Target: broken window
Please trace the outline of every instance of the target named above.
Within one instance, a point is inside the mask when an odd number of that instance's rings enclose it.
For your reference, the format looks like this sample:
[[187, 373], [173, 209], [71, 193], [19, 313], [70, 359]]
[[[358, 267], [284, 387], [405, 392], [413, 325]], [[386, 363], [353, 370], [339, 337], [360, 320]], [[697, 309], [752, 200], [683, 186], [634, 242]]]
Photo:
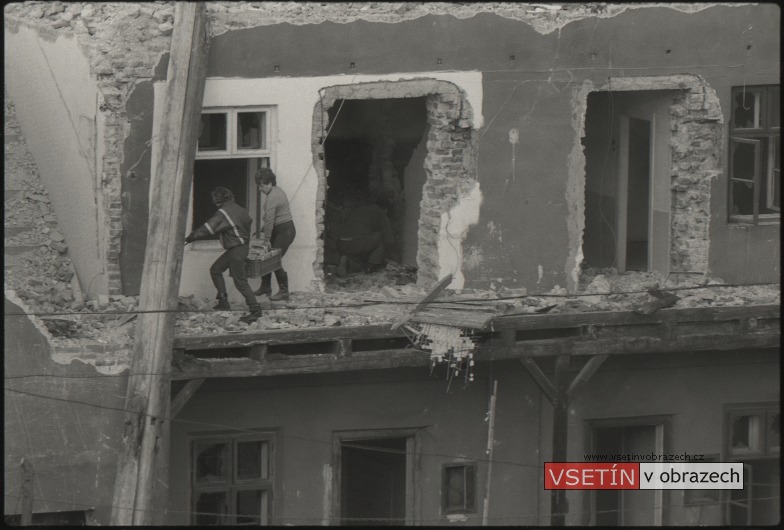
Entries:
[[445, 514], [464, 513], [472, 512], [476, 511], [475, 492], [475, 481], [476, 469], [474, 464], [469, 464], [462, 463], [458, 464], [446, 464], [443, 469], [442, 480], [442, 507]]
[[193, 440], [192, 475], [193, 523], [197, 525], [265, 525], [270, 523], [273, 488], [272, 457], [273, 441], [270, 435], [237, 435], [216, 438]]
[[729, 154], [730, 166], [730, 217], [732, 221], [757, 224], [761, 220], [780, 217], [780, 87], [776, 85], [749, 87], [735, 87], [732, 92], [732, 106], [730, 128], [730, 150]]
[[255, 172], [262, 167], [274, 167], [274, 154], [271, 147], [275, 143], [271, 140], [273, 111], [271, 107], [253, 107], [255, 108], [205, 109], [201, 116], [200, 132], [194, 166], [193, 191], [192, 229], [207, 221], [216, 211], [211, 199], [211, 191], [218, 186], [226, 187], [233, 192], [237, 204], [247, 209], [254, 218], [253, 230], [259, 230], [261, 225], [260, 194], [254, 180]]

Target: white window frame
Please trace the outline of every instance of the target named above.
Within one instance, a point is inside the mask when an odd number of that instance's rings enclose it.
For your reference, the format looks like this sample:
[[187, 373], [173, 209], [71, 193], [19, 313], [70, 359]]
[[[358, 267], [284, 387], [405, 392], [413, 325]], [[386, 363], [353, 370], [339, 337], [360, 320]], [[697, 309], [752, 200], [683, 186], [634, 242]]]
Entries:
[[[730, 107], [728, 155], [728, 201], [729, 207], [728, 218], [731, 223], [756, 225], [777, 223], [780, 219], [780, 210], [773, 205], [773, 182], [775, 174], [774, 163], [774, 154], [775, 142], [780, 142], [780, 126], [772, 126], [772, 112], [771, 97], [778, 85], [745, 86], [745, 91], [755, 95], [755, 108], [754, 125], [750, 127], [735, 127], [733, 123], [734, 101], [735, 96], [741, 89], [737, 87], [732, 87]], [[733, 146], [734, 142], [755, 145], [755, 166], [752, 179], [740, 178], [733, 174]], [[732, 210], [734, 203], [734, 182], [746, 182], [753, 186], [753, 214], [734, 214]], [[779, 210], [775, 213], [759, 213], [762, 181], [764, 178], [767, 191], [764, 202], [768, 209]], [[764, 161], [761, 155], [763, 146], [767, 148], [768, 155]]]
[[[195, 155], [195, 160], [268, 158], [268, 167], [275, 171], [276, 165], [276, 159], [275, 154], [277, 142], [277, 105], [255, 105], [253, 106], [235, 106], [203, 107], [201, 114], [226, 114], [226, 140], [227, 150], [205, 150], [201, 151], [197, 148]], [[249, 112], [266, 112], [265, 125], [266, 149], [238, 149], [237, 144], [237, 124], [238, 114]], [[258, 208], [259, 194], [254, 192], [254, 185], [251, 176], [247, 176], [247, 192], [249, 199], [249, 212], [254, 219], [254, 223], [260, 223], [261, 219], [256, 219], [255, 213]], [[192, 250], [198, 250], [213, 251], [222, 249], [219, 241], [215, 240], [193, 241]], [[193, 214], [193, 197], [191, 196], [188, 223], [192, 224]], [[190, 231], [198, 227], [191, 225]], [[254, 234], [256, 228], [254, 224]]]

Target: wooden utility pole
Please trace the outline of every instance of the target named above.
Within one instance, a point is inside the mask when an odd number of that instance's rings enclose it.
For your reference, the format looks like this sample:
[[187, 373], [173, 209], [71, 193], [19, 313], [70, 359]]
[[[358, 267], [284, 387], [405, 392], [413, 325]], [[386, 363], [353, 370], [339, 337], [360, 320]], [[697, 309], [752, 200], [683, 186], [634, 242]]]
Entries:
[[139, 309], [152, 312], [139, 315], [125, 405], [125, 424], [113, 499], [112, 525], [154, 525], [156, 514], [154, 493], [162, 484], [164, 497], [169, 479], [160, 472], [166, 469], [169, 449], [170, 376], [172, 351], [188, 206], [206, 75], [208, 44], [205, 8], [202, 2], [177, 2], [160, 127], [155, 137], [159, 144], [151, 201], [146, 250], [142, 276]]

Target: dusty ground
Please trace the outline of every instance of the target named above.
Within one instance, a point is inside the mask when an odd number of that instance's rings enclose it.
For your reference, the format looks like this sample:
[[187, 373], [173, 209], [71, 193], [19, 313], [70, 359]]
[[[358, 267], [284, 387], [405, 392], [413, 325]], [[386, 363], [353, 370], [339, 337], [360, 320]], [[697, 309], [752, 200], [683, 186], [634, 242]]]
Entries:
[[[128, 319], [138, 308], [138, 297], [90, 295], [73, 282], [73, 268], [67, 253], [67, 242], [57, 229], [56, 217], [15, 118], [13, 104], [5, 97], [5, 240], [6, 252], [5, 289], [8, 294], [21, 300], [26, 311], [45, 324], [55, 342], [64, 345], [87, 342], [127, 344], [132, 342], [137, 319]], [[178, 303], [177, 334], [197, 334], [305, 327], [357, 326], [392, 322], [408, 311], [428, 293], [415, 286], [413, 272], [391, 264], [385, 270], [372, 274], [327, 279], [325, 293], [294, 293], [288, 302], [271, 304], [264, 297], [260, 300], [265, 308], [261, 319], [248, 326], [238, 321], [245, 308], [227, 312], [213, 312], [214, 299], [183, 298]], [[654, 273], [636, 273], [618, 274], [612, 270], [584, 270], [577, 293], [569, 293], [559, 286], [545, 293], [503, 289], [496, 291], [444, 291], [438, 300], [466, 304], [474, 300], [482, 301], [484, 307], [498, 313], [611, 311], [632, 310], [654, 299], [646, 290], [653, 288], [666, 288], [678, 296], [675, 308], [775, 304], [780, 304], [780, 285], [737, 287], [725, 286], [720, 279], [710, 279], [699, 276], [663, 278]], [[21, 227], [26, 227], [26, 232], [15, 232]]]

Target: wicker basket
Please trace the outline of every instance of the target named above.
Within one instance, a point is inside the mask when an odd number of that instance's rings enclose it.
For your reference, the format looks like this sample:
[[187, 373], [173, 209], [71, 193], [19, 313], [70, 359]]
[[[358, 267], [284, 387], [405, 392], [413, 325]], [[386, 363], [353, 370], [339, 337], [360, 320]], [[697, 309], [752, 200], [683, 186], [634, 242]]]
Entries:
[[273, 249], [257, 260], [246, 260], [246, 269], [248, 278], [259, 278], [276, 270], [281, 268], [281, 253], [280, 249]]

